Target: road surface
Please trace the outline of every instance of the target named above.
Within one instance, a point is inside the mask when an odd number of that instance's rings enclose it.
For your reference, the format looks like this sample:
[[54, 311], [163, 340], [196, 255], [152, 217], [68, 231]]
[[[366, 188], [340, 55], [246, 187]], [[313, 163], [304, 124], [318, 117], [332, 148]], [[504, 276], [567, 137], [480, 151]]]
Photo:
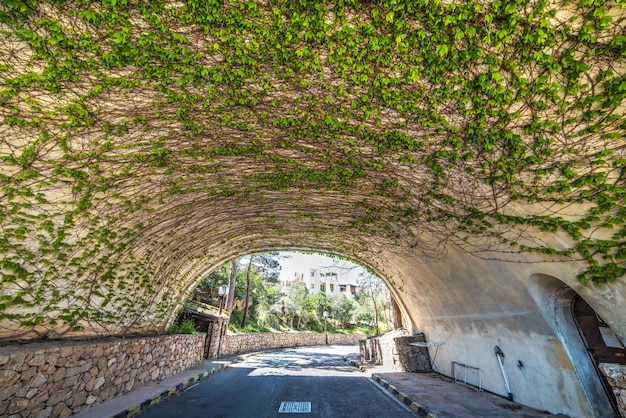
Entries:
[[293, 349], [251, 355], [241, 362], [233, 364], [227, 369], [201, 382], [179, 395], [149, 408], [141, 414], [141, 418], [158, 417], [213, 418], [251, 418], [274, 417], [280, 418], [347, 417], [399, 417], [416, 417], [411, 411], [373, 383], [369, 374], [361, 372], [343, 361], [343, 356], [357, 351], [355, 346], [331, 346]]

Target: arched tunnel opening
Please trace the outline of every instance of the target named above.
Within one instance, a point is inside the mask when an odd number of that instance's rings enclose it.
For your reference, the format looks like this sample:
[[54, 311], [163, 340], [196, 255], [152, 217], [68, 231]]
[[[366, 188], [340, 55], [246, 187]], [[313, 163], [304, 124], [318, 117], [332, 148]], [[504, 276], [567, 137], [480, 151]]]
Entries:
[[[261, 331], [312, 330], [317, 331], [342, 329], [346, 331], [357, 326], [367, 327], [365, 334], [372, 336], [403, 326], [402, 309], [383, 280], [361, 265], [329, 254], [289, 252], [278, 252], [249, 254], [228, 262], [201, 279], [188, 299], [208, 305], [228, 315], [230, 329], [236, 332], [244, 329]], [[183, 311], [177, 320], [178, 325], [185, 316]]]

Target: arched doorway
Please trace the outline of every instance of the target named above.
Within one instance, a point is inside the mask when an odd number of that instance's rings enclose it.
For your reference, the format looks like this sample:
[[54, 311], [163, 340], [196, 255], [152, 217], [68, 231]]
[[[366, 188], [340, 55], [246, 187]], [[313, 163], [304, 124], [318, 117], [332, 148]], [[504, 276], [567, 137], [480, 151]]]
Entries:
[[529, 277], [528, 286], [529, 292], [547, 323], [551, 328], [567, 354], [585, 394], [587, 402], [595, 418], [603, 418], [620, 417], [619, 413], [615, 409], [614, 395], [611, 391], [607, 392], [597, 364], [588, 353], [584, 339], [579, 331], [573, 312], [575, 299], [583, 300], [573, 289], [560, 280], [550, 275], [542, 274], [535, 274]]
[[573, 298], [571, 306], [572, 315], [577, 326], [588, 353], [598, 374], [609, 399], [615, 411], [618, 412], [618, 405], [612, 388], [604, 374], [600, 369], [600, 363], [626, 364], [626, 350], [623, 344], [608, 325], [593, 309], [585, 300], [578, 295]]

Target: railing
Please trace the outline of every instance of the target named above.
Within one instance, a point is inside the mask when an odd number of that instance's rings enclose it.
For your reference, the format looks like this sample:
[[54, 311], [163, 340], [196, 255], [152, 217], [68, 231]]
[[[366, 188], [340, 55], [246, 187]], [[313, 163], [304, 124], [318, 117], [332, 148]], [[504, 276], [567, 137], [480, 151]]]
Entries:
[[462, 384], [473, 389], [480, 391], [482, 390], [482, 374], [480, 369], [476, 367], [469, 366], [464, 364], [453, 361], [452, 364], [452, 372], [454, 379], [456, 383]]

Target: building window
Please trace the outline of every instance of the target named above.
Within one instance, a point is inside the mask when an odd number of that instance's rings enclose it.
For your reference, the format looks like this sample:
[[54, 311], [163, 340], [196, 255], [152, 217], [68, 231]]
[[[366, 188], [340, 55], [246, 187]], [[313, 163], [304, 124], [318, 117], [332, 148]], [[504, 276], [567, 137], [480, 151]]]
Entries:
[[334, 284], [331, 283], [330, 286], [330, 292], [332, 293], [334, 290]]
[[314, 283], [311, 283], [310, 286], [311, 289], [314, 289], [315, 287]]
[[320, 284], [320, 290], [321, 292], [325, 292], [326, 291], [325, 286], [325, 284]]
[[315, 276], [315, 272], [313, 271], [311, 271], [310, 276], [313, 277]]
[[339, 285], [340, 289], [340, 292], [346, 292], [346, 285]]

